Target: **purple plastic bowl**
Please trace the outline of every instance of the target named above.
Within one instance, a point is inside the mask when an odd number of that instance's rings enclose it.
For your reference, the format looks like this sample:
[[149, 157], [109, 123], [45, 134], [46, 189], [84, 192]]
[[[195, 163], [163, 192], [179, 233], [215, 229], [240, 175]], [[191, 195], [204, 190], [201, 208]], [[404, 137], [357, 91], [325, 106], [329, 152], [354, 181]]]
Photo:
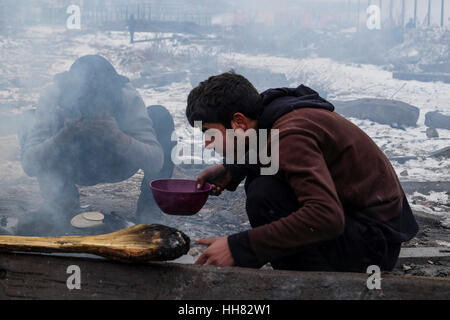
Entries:
[[158, 180], [154, 180], [149, 184], [156, 202], [163, 212], [170, 215], [176, 215], [189, 216], [194, 215], [202, 209], [208, 199], [212, 186], [206, 182], [201, 190], [197, 190], [197, 182], [194, 180], [172, 179], [162, 179]]

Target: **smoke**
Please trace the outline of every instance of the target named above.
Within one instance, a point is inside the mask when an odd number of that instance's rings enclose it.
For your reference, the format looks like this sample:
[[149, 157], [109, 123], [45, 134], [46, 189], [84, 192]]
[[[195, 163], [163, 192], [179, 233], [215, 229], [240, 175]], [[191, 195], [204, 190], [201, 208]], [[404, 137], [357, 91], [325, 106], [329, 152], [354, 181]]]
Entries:
[[[381, 89], [375, 93], [368, 85], [362, 89], [341, 89], [355, 84], [350, 81], [343, 86], [334, 74], [354, 71], [354, 66], [374, 65], [381, 70], [419, 72], [423, 70], [448, 68], [448, 29], [439, 28], [442, 16], [445, 26], [449, 25], [450, 5], [446, 6], [441, 17], [441, 1], [433, 1], [429, 16], [427, 1], [420, 1], [416, 11], [411, 0], [403, 8], [400, 1], [370, 1], [379, 7], [379, 16], [367, 16], [369, 1], [343, 0], [300, 1], [296, 0], [230, 0], [214, 1], [198, 0], [168, 4], [164, 1], [32, 1], [22, 2], [3, 0], [0, 4], [0, 142], [7, 157], [0, 157], [0, 201], [8, 197], [26, 202], [22, 209], [24, 215], [42, 204], [35, 199], [41, 193], [45, 203], [50, 206], [49, 220], [60, 221], [60, 227], [69, 220], [69, 212], [80, 210], [78, 198], [105, 199], [100, 205], [90, 204], [91, 209], [104, 210], [105, 206], [116, 207], [132, 216], [136, 208], [137, 198], [144, 209], [152, 201], [147, 186], [150, 179], [171, 176], [173, 169], [170, 158], [173, 143], [170, 138], [174, 129], [178, 136], [190, 136], [191, 130], [184, 116], [185, 101], [190, 90], [212, 75], [234, 69], [248, 78], [259, 91], [274, 87], [288, 87], [303, 83], [315, 89], [323, 96], [339, 97], [344, 100], [368, 95], [387, 98], [394, 93]], [[117, 133], [113, 138], [119, 143], [113, 144], [92, 128], [91, 134], [66, 141], [57, 147], [54, 140], [65, 126], [70, 125], [76, 130], [78, 122], [98, 117], [98, 113], [105, 113], [115, 120], [103, 119], [102, 126], [117, 126], [132, 142]], [[70, 69], [78, 58], [93, 54], [103, 56], [111, 65], [99, 72], [95, 63], [80, 71]], [[130, 44], [127, 22], [132, 14], [136, 20], [134, 44]], [[151, 105], [164, 105], [174, 118], [175, 126], [164, 108], [155, 113], [146, 109]], [[118, 184], [111, 188], [113, 196], [105, 192], [104, 183]], [[0, 207], [0, 215], [11, 215], [11, 207]], [[368, 18], [380, 22], [375, 29], [368, 28]], [[366, 68], [351, 76], [363, 79]], [[416, 16], [415, 28], [406, 24]], [[79, 6], [79, 15], [77, 10], [67, 11], [69, 6]], [[100, 186], [84, 193], [85, 186]], [[23, 165], [24, 171], [18, 172], [16, 168]], [[33, 230], [33, 219], [27, 229]], [[70, 28], [75, 22], [80, 28]], [[428, 45], [420, 45], [426, 39]]]

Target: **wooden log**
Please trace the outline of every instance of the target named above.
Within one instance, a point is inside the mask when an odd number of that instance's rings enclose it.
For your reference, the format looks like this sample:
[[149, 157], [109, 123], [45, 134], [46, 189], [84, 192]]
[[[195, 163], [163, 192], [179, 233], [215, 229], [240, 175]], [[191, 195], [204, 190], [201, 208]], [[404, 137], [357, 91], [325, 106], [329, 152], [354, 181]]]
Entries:
[[[400, 299], [450, 299], [450, 279], [395, 276], [382, 273], [381, 290], [371, 290], [366, 286], [369, 274], [304, 272], [259, 270], [236, 268], [220, 268], [205, 266], [169, 264], [165, 263], [137, 264], [123, 264], [96, 259], [17, 254], [0, 254], [0, 299], [161, 299], [165, 300], [184, 299], [216, 300], [227, 299], [231, 300], [264, 299], [357, 299], [365, 300]], [[67, 268], [74, 265], [80, 268], [80, 290], [69, 290], [67, 286], [68, 277]]]
[[113, 260], [127, 262], [167, 261], [177, 259], [188, 252], [190, 244], [190, 240], [184, 233], [172, 228], [156, 224], [154, 225], [140, 225], [129, 228], [105, 235], [89, 236], [70, 236], [50, 238], [42, 237], [32, 237], [0, 236], [0, 252], [14, 252], [12, 251], [50, 253], [54, 252], [67, 253], [84, 253], [93, 254]]

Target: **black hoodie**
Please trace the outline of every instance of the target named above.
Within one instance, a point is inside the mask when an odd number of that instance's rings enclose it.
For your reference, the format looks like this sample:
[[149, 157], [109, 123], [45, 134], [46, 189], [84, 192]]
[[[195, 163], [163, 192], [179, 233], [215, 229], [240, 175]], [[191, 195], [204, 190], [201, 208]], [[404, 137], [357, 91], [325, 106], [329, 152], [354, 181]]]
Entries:
[[324, 109], [332, 112], [335, 108], [331, 103], [319, 96], [317, 92], [301, 84], [298, 88], [284, 88], [270, 89], [262, 93], [261, 95], [263, 103], [263, 108], [258, 120], [258, 129], [271, 129], [276, 120], [277, 120], [284, 115], [296, 109], [303, 108], [313, 108]]

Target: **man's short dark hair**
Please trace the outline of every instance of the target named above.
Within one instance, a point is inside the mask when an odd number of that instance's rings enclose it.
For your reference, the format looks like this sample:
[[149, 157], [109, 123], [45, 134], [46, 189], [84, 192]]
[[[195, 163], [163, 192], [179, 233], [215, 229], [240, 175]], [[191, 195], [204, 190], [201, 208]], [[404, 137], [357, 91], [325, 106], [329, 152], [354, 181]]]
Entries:
[[252, 84], [243, 76], [235, 73], [236, 72], [232, 71], [214, 76], [202, 82], [190, 92], [186, 112], [189, 123], [193, 126], [195, 121], [201, 121], [205, 123], [222, 123], [227, 129], [231, 128], [231, 123], [234, 114], [239, 112], [252, 119], [256, 119], [261, 111], [262, 101], [261, 96]]

